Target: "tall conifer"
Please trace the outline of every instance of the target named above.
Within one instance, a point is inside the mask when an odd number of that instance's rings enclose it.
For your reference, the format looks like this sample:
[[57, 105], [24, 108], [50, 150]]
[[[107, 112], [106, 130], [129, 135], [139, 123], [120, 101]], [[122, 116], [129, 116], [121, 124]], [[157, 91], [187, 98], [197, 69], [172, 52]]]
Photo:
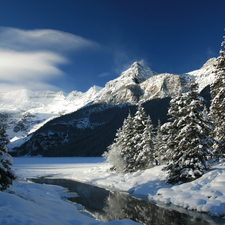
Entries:
[[12, 157], [8, 153], [7, 145], [9, 142], [7, 138], [6, 132], [4, 127], [0, 127], [0, 189], [1, 191], [7, 189], [12, 182], [15, 178], [15, 176], [13, 172], [10, 167], [13, 163], [13, 161]]
[[178, 97], [173, 98], [170, 103], [170, 108], [167, 114], [171, 116], [171, 121], [167, 127], [168, 136], [168, 140], [167, 142], [171, 157], [170, 161], [167, 167], [169, 174], [168, 183], [186, 182], [191, 181], [203, 175], [205, 169], [209, 169], [209, 165], [207, 161], [207, 156], [211, 155], [211, 147], [214, 141], [206, 135], [211, 131], [212, 127], [210, 126], [210, 122], [206, 119], [205, 114], [202, 112], [203, 108], [203, 99], [198, 96], [197, 89], [198, 89], [193, 77], [190, 77], [190, 81], [188, 87], [189, 91], [185, 93]]
[[154, 157], [157, 165], [158, 164], [163, 164], [166, 160], [165, 156], [166, 152], [166, 147], [163, 135], [161, 128], [161, 124], [160, 120], [158, 120], [158, 124], [156, 134], [154, 148]]
[[[210, 88], [211, 88], [211, 92], [212, 100], [210, 110], [210, 114], [214, 120], [215, 122], [215, 129], [214, 134], [216, 142], [215, 143], [213, 147], [214, 154], [218, 157], [224, 157], [225, 151], [225, 51], [221, 50], [220, 51], [220, 56], [216, 59], [216, 63], [214, 65], [214, 69], [215, 79]], [[221, 45], [221, 46], [225, 46], [225, 41], [223, 41]]]

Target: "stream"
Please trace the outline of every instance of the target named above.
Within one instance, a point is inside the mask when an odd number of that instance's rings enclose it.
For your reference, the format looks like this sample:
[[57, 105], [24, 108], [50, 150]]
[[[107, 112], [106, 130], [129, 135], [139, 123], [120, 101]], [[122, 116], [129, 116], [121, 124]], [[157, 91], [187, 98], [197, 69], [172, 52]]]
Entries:
[[69, 197], [67, 200], [77, 205], [82, 214], [82, 212], [87, 212], [95, 219], [107, 222], [116, 220], [129, 219], [140, 223], [146, 225], [190, 225], [225, 224], [225, 219], [210, 216], [204, 213], [198, 213], [195, 211], [189, 211], [179, 207], [164, 205], [160, 205], [138, 198], [132, 196], [126, 193], [115, 191], [111, 191], [91, 185], [67, 179], [56, 179], [52, 177], [44, 177], [40, 178], [31, 178], [27, 180], [37, 183], [56, 185], [61, 186], [67, 189], [69, 193], [76, 193], [76, 197]]

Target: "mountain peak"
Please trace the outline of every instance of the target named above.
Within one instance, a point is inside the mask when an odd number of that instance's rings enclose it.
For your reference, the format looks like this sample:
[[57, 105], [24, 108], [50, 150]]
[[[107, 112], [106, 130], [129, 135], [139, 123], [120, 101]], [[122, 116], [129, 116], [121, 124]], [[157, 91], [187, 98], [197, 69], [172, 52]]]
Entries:
[[214, 63], [216, 63], [216, 57], [212, 57], [214, 58], [211, 58], [203, 65], [201, 69], [205, 68], [209, 66], [213, 66]]
[[143, 67], [142, 64], [136, 61], [137, 62], [134, 62], [131, 66], [131, 68], [138, 67]]
[[123, 78], [130, 78], [137, 83], [141, 83], [148, 79], [150, 77], [157, 74], [156, 72], [155, 72], [150, 68], [138, 62], [134, 62], [129, 69], [121, 73], [120, 77]]

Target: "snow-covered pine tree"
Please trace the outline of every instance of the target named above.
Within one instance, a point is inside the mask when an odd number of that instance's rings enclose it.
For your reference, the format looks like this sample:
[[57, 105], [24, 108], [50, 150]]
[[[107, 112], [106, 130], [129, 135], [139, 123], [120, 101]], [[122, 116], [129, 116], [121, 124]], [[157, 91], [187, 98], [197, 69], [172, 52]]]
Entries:
[[1, 128], [0, 126], [0, 190], [2, 191], [8, 188], [12, 183], [12, 182], [15, 178], [15, 176], [13, 172], [10, 167], [13, 163], [13, 159], [12, 159], [11, 155], [8, 154], [8, 150], [6, 146], [7, 145], [9, 141], [8, 141], [6, 133], [5, 128], [3, 125]]
[[163, 164], [166, 160], [165, 156], [166, 152], [165, 153], [166, 149], [164, 138], [163, 135], [161, 128], [161, 122], [162, 121], [158, 120], [158, 125], [156, 129], [156, 134], [154, 146], [154, 156], [156, 163], [156, 165], [161, 164]]
[[127, 171], [131, 172], [136, 171], [140, 169], [144, 169], [149, 166], [150, 158], [150, 153], [152, 148], [151, 143], [152, 128], [150, 116], [148, 120], [148, 118], [143, 107], [140, 103], [136, 112], [133, 119], [133, 136], [130, 140], [133, 148], [131, 152], [130, 153], [129, 163], [127, 165]]
[[128, 117], [124, 119], [124, 121], [122, 127], [117, 130], [116, 137], [113, 142], [108, 148], [108, 152], [104, 152], [103, 157], [105, 157], [109, 163], [109, 164], [113, 165], [111, 169], [113, 169], [119, 172], [124, 172], [128, 171], [127, 167], [128, 168], [130, 164], [133, 164], [133, 156], [135, 151], [134, 150], [133, 145], [131, 141], [134, 135], [133, 123], [133, 119], [130, 112], [129, 111]]
[[153, 127], [151, 119], [149, 115], [148, 114], [145, 124], [142, 136], [138, 146], [138, 149], [139, 153], [136, 159], [137, 167], [137, 168], [141, 169], [145, 169], [149, 167], [153, 166], [154, 156], [154, 140], [155, 136], [153, 132]]
[[[210, 89], [211, 87], [211, 92], [212, 100], [210, 108], [210, 114], [214, 120], [215, 122], [215, 129], [214, 131], [215, 143], [213, 147], [213, 152], [216, 157], [221, 158], [219, 157], [224, 157], [225, 151], [225, 51], [221, 50], [220, 51], [220, 56], [216, 59], [216, 63], [214, 65], [214, 69], [215, 79], [213, 83], [211, 84]], [[225, 46], [225, 41], [223, 41], [221, 45], [221, 46]]]
[[208, 169], [209, 165], [207, 161], [207, 156], [211, 155], [211, 147], [214, 141], [206, 135], [211, 131], [212, 127], [209, 124], [211, 123], [207, 119], [203, 113], [203, 98], [199, 97], [197, 91], [198, 89], [193, 77], [191, 77], [188, 86], [188, 92], [181, 95], [181, 96], [173, 98], [170, 103], [170, 107], [168, 113], [172, 117], [169, 119], [173, 122], [168, 123], [167, 127], [168, 137], [167, 143], [171, 158], [167, 167], [169, 175], [167, 182], [174, 184], [180, 182], [188, 182], [193, 180], [203, 175], [204, 171]]
[[117, 130], [116, 137], [113, 142], [108, 148], [108, 152], [105, 152], [103, 155], [107, 160], [113, 167], [111, 168], [119, 172], [132, 172], [136, 171], [140, 169], [145, 169], [149, 166], [153, 159], [153, 151], [154, 147], [153, 142], [154, 135], [152, 129], [153, 128], [150, 116], [146, 116], [144, 109], [140, 104], [134, 117], [132, 117], [130, 111], [127, 118], [125, 119], [121, 128]]
[[[206, 133], [204, 134], [209, 137], [213, 142], [214, 143], [215, 143], [214, 134], [215, 127], [215, 123], [213, 119], [208, 111], [207, 107], [204, 104], [203, 113], [204, 117], [203, 118], [205, 123], [209, 125], [207, 126], [211, 129], [205, 130]], [[213, 146], [212, 148], [212, 152], [211, 156], [213, 156]]]

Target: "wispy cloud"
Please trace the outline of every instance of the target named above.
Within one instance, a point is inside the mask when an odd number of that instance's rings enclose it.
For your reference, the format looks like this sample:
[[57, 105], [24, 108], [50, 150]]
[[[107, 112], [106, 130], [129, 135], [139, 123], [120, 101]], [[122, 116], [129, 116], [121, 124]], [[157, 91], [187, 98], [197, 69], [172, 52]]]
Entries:
[[56, 78], [65, 74], [59, 69], [59, 65], [68, 63], [69, 61], [64, 54], [69, 51], [76, 51], [86, 49], [95, 49], [100, 46], [96, 43], [76, 35], [54, 30], [25, 30], [1, 27], [0, 30], [0, 91], [13, 90], [23, 88], [34, 90], [42, 90], [52, 88], [49, 90], [58, 90], [59, 88], [48, 83], [48, 79], [53, 78], [58, 79]]
[[100, 74], [99, 73], [98, 77], [105, 77], [110, 76], [110, 73], [109, 72], [105, 72]]
[[215, 57], [217, 57], [219, 53], [219, 52], [220, 51], [216, 52], [209, 47], [208, 46], [207, 53], [207, 58], [209, 59]]
[[0, 27], [0, 47], [3, 48], [11, 49], [19, 51], [30, 50], [32, 51], [37, 50], [46, 50], [57, 51], [57, 52], [65, 50], [76, 50], [86, 48], [98, 48], [99, 46], [98, 44], [90, 40], [88, 40], [80, 36], [60, 31], [48, 29], [24, 30], [13, 28]]
[[130, 53], [125, 52], [127, 51], [122, 51], [120, 50], [115, 52], [114, 61], [114, 68], [115, 72], [119, 74], [128, 69], [133, 63], [137, 61], [138, 62], [143, 65], [147, 65], [147, 61], [145, 59], [141, 59], [137, 57]]

